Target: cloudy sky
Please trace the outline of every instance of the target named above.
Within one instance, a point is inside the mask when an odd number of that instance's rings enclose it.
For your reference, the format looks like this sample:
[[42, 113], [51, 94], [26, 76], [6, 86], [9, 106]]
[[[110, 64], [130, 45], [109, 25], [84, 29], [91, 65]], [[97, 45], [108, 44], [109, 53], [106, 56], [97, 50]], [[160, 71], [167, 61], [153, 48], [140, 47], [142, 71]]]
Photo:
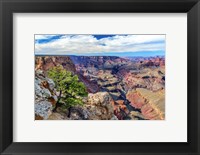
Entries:
[[110, 55], [123, 56], [121, 55], [128, 56], [135, 55], [140, 56], [147, 55], [151, 56], [158, 55], [165, 55], [165, 35], [35, 35], [35, 54], [38, 55]]

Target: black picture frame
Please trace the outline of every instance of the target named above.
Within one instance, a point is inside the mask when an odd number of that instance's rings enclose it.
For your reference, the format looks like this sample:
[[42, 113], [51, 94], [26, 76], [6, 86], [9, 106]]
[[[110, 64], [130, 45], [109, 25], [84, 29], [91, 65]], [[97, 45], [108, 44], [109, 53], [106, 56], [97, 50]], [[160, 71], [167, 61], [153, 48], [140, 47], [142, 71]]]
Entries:
[[[169, 154], [194, 155], [200, 154], [200, 115], [199, 92], [200, 84], [199, 80], [200, 74], [200, 41], [200, 2], [197, 0], [81, 0], [4, 0], [0, 0], [0, 150], [1, 154], [51, 154], [96, 154], [100, 155], [115, 154], [123, 155], [130, 154], [138, 155], [153, 154], [160, 154], [165, 155]], [[187, 13], [187, 32], [188, 38], [187, 40], [188, 44], [187, 55], [188, 53], [187, 62], [188, 62], [187, 66], [188, 72], [187, 76], [188, 108], [188, 142], [184, 143], [53, 143], [55, 142], [47, 143], [31, 143], [13, 142], [13, 92], [13, 59], [15, 59], [13, 56], [13, 13], [47, 13], [49, 12], [53, 13], [80, 12], [78, 13], [87, 12], [92, 13], [97, 12], [120, 13], [128, 12], [143, 13]]]

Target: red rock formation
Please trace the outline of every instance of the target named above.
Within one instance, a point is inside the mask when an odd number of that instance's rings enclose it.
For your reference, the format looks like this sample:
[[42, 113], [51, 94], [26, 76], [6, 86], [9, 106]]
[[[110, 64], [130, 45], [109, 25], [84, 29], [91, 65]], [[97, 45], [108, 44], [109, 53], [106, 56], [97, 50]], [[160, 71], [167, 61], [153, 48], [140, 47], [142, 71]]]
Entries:
[[45, 72], [49, 69], [53, 67], [58, 65], [62, 65], [63, 67], [64, 68], [69, 71], [74, 72], [76, 71], [75, 66], [70, 58], [71, 57], [65, 56], [36, 56], [35, 59], [35, 70], [40, 69], [44, 71]]
[[130, 104], [134, 107], [139, 109], [143, 108], [142, 107], [145, 103], [145, 99], [143, 98], [136, 92], [129, 91], [126, 96], [127, 98], [131, 103]]
[[112, 102], [112, 104], [114, 109], [114, 113], [119, 120], [123, 120], [125, 116], [126, 117], [128, 115], [129, 111], [124, 103], [124, 100], [118, 100], [114, 102]]
[[128, 100], [130, 101], [132, 106], [136, 108], [141, 109], [142, 115], [143, 115], [145, 119], [156, 120], [161, 120], [165, 118], [165, 100], [164, 91], [154, 92], [152, 92], [146, 89], [140, 88], [138, 88], [138, 89], [130, 91], [126, 94]]

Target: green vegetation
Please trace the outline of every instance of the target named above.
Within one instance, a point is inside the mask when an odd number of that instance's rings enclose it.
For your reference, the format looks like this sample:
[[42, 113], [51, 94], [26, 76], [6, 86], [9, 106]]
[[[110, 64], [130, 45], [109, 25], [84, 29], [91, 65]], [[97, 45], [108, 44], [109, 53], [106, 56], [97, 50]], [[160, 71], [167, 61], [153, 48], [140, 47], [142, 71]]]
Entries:
[[56, 84], [56, 88], [59, 92], [58, 100], [54, 109], [55, 110], [60, 105], [64, 106], [66, 108], [70, 108], [76, 105], [83, 105], [83, 100], [82, 102], [83, 97], [88, 95], [85, 85], [81, 82], [79, 82], [79, 79], [77, 75], [73, 75], [71, 72], [67, 71], [61, 66], [57, 66], [52, 68], [48, 71], [48, 77], [52, 79], [55, 83]]

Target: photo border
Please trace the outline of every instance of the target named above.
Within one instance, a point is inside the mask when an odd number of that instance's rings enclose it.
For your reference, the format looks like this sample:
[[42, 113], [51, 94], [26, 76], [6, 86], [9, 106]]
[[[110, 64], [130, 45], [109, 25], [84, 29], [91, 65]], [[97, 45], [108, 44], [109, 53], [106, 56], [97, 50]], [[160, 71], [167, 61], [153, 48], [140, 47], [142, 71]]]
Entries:
[[[0, 120], [0, 152], [3, 154], [68, 154], [96, 154], [100, 155], [113, 154], [129, 154], [142, 155], [154, 153], [165, 154], [180, 154], [184, 155], [193, 154], [200, 154], [200, 106], [198, 102], [200, 98], [199, 94], [200, 83], [198, 77], [200, 77], [200, 56], [198, 52], [200, 49], [199, 39], [200, 35], [200, 5], [199, 0], [129, 0], [96, 0], [92, 1], [88, 0], [83, 1], [77, 0], [8, 0], [0, 0], [0, 35], [0, 60]], [[87, 12], [91, 13], [98, 12], [120, 13], [127, 12], [138, 12], [159, 13], [163, 12], [172, 13], [179, 13], [183, 12], [188, 14], [188, 95], [188, 143], [53, 143], [13, 143], [13, 132], [12, 128], [13, 124], [13, 61], [13, 13], [17, 12], [22, 13], [45, 13], [50, 12], [54, 13], [61, 12], [59, 13], [68, 12], [80, 12], [78, 13]]]

